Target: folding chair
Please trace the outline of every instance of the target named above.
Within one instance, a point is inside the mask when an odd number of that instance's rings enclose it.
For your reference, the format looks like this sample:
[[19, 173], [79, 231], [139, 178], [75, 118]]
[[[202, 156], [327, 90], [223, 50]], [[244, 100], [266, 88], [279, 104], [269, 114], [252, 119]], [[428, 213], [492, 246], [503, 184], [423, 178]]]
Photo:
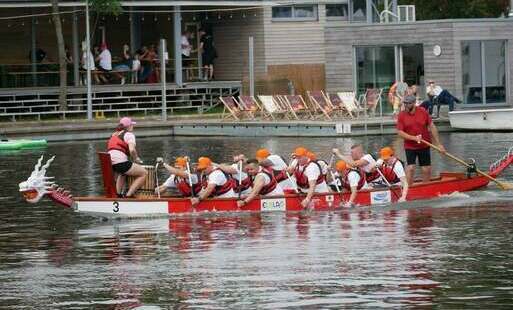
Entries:
[[332, 120], [332, 119], [331, 115], [335, 113], [336, 112], [333, 108], [329, 102], [329, 101], [325, 96], [322, 91], [307, 91], [307, 92], [310, 102], [324, 114], [328, 120]]
[[355, 92], [350, 91], [348, 92], [341, 92], [337, 93], [338, 97], [340, 98], [347, 110], [350, 115], [352, 115], [356, 114], [357, 119], [359, 116], [360, 112], [364, 111], [363, 110], [357, 100]]
[[313, 115], [308, 106], [301, 95], [284, 95], [282, 96], [281, 97], [282, 101], [287, 104], [292, 114], [295, 118], [299, 120], [300, 119], [299, 115], [304, 115], [309, 119], [313, 119]]
[[253, 116], [253, 118], [259, 114], [263, 114], [262, 108], [256, 99], [252, 96], [245, 96], [241, 95], [240, 97], [239, 95], [239, 104], [245, 108], [245, 110]]
[[[240, 120], [244, 115], [247, 111], [244, 110], [233, 96], [228, 96], [226, 97], [221, 97], [219, 98], [222, 103], [223, 103], [224, 107], [222, 116], [222, 120], [230, 118], [230, 116], [237, 120]], [[226, 111], [227, 110], [231, 113], [227, 115]]]
[[367, 109], [367, 111], [371, 111], [372, 114], [375, 115], [375, 112], [378, 105], [381, 104], [381, 99], [382, 89], [379, 89], [373, 88], [371, 89], [367, 89], [366, 92], [363, 97], [362, 103], [363, 107]]
[[335, 107], [341, 112], [341, 117], [348, 116], [351, 118], [355, 118], [354, 117], [350, 109], [348, 109], [338, 94], [327, 94], [327, 96], [331, 104]]
[[287, 112], [283, 110], [279, 103], [277, 102], [273, 96], [258, 96], [258, 98], [262, 104], [263, 110], [263, 115], [264, 117], [269, 116], [271, 119], [276, 120], [275, 115], [279, 115], [285, 117], [286, 117]]

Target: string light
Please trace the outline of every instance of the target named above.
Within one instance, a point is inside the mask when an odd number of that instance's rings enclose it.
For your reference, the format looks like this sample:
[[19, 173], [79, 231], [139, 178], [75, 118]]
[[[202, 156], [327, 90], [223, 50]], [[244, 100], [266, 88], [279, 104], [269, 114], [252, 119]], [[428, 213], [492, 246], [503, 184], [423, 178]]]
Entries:
[[193, 21], [196, 21], [196, 15], [193, 15]]
[[207, 12], [205, 19], [208, 20], [209, 19], [208, 14]]
[[242, 17], [245, 18], [246, 18], [246, 14], [247, 13], [243, 12]]
[[117, 15], [115, 18], [116, 22], [117, 21], [119, 20]]
[[171, 18], [168, 14], [167, 20], [170, 21], [171, 19]]
[[156, 14], [154, 17], [154, 21], [156, 22], [158, 20]]
[[218, 18], [220, 21], [221, 17], [221, 14], [218, 14]]
[[234, 18], [233, 17], [233, 14], [231, 12], [230, 14], [230, 19]]
[[144, 21], [145, 20], [143, 15], [141, 18], [141, 21]]

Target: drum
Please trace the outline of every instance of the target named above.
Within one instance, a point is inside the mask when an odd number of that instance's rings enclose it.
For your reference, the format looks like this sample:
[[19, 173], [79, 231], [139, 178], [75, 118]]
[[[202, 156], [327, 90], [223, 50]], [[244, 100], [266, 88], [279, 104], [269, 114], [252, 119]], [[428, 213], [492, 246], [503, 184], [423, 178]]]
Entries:
[[[135, 196], [139, 198], [142, 197], [154, 197], [155, 195], [156, 181], [156, 175], [155, 166], [144, 165], [143, 166], [148, 172], [144, 183], [139, 189], [136, 193]], [[129, 176], [127, 178], [129, 188], [135, 179], [135, 177]]]

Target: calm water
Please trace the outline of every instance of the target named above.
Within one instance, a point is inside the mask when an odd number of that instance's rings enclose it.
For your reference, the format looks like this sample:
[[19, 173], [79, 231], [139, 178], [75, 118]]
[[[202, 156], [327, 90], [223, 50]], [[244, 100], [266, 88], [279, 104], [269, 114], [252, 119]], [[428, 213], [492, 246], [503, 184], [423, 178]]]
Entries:
[[[27, 178], [40, 154], [58, 155], [48, 173], [76, 195], [100, 194], [100, 178], [95, 152], [104, 148], [104, 142], [53, 143], [45, 150], [0, 154], [0, 308], [67, 309], [165, 309], [170, 308], [193, 309], [301, 308], [306, 309], [333, 308], [431, 308], [435, 307], [459, 309], [483, 307], [494, 308], [513, 308], [513, 194], [499, 191], [494, 185], [482, 191], [445, 197], [434, 201], [413, 203], [406, 208], [287, 215], [282, 213], [151, 220], [103, 222], [97, 219], [77, 215], [44, 202], [38, 205], [29, 205], [20, 200], [16, 185]], [[300, 144], [318, 151], [321, 157], [328, 157], [328, 150], [336, 145], [346, 149], [355, 142], [362, 142], [375, 152], [383, 144], [396, 143], [392, 137], [372, 139], [287, 139], [177, 138], [139, 139], [143, 159], [149, 162], [164, 154], [168, 159], [186, 153], [194, 158], [207, 154], [219, 161], [227, 159], [239, 149], [251, 155], [259, 147], [264, 146], [284, 155]], [[512, 143], [511, 134], [454, 134], [442, 136], [447, 149], [454, 153], [471, 155], [484, 168]], [[459, 169], [450, 162], [437, 160], [436, 169]], [[513, 181], [513, 168], [502, 177]]]

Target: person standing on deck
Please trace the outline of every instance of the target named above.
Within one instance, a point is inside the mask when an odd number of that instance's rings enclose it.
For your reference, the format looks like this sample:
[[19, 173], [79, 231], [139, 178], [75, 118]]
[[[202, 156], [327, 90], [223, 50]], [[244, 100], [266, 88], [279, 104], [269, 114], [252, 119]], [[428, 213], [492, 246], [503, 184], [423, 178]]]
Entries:
[[191, 199], [191, 203], [194, 208], [200, 201], [209, 197], [224, 198], [232, 198], [237, 196], [234, 190], [236, 183], [234, 179], [219, 168], [214, 166], [210, 158], [206, 157], [200, 157], [198, 160], [197, 170], [203, 172], [202, 185], [202, 189], [198, 196]]
[[312, 200], [314, 193], [329, 193], [330, 191], [323, 174], [322, 167], [316, 162], [310, 160], [307, 149], [302, 147], [297, 147], [292, 155], [296, 158], [288, 169], [293, 172], [296, 179], [297, 186], [299, 191], [306, 192], [307, 195], [300, 204], [304, 207], [307, 207]]
[[366, 177], [366, 183], [378, 183], [381, 177], [375, 167], [376, 161], [372, 155], [365, 153], [361, 144], [356, 144], [351, 147], [351, 156], [345, 156], [340, 153], [339, 149], [335, 148], [331, 151], [340, 159], [347, 163], [349, 166], [354, 167], [362, 168], [364, 170]]
[[[141, 166], [142, 160], [140, 159], [136, 150], [136, 140], [133, 132], [135, 123], [130, 117], [123, 117], [120, 121], [116, 129], [116, 132], [113, 133], [108, 142], [107, 148], [110, 155], [113, 169], [117, 175], [116, 182], [116, 187], [118, 195], [122, 195], [122, 189], [124, 188], [126, 180], [126, 176], [132, 176], [136, 178], [126, 193], [125, 197], [132, 197], [135, 193], [144, 183], [148, 173], [146, 169]], [[130, 161], [129, 158], [130, 156], [134, 162]]]
[[385, 147], [380, 150], [380, 159], [376, 163], [376, 167], [381, 171], [383, 176], [386, 181], [387, 182], [383, 181], [384, 185], [400, 185], [402, 189], [402, 194], [398, 201], [399, 202], [405, 202], [408, 193], [409, 187], [404, 167], [404, 163], [393, 154], [395, 154], [394, 150], [390, 147]]
[[433, 137], [434, 144], [439, 146], [442, 151], [446, 150], [440, 142], [438, 131], [427, 111], [425, 109], [416, 107], [416, 98], [413, 96], [407, 96], [404, 100], [405, 110], [399, 114], [396, 127], [400, 137], [404, 139], [404, 145], [407, 161], [406, 177], [409, 185], [413, 184], [417, 158], [422, 171], [422, 182], [428, 182], [431, 178], [431, 160], [430, 147], [421, 141], [424, 140], [431, 142]]

